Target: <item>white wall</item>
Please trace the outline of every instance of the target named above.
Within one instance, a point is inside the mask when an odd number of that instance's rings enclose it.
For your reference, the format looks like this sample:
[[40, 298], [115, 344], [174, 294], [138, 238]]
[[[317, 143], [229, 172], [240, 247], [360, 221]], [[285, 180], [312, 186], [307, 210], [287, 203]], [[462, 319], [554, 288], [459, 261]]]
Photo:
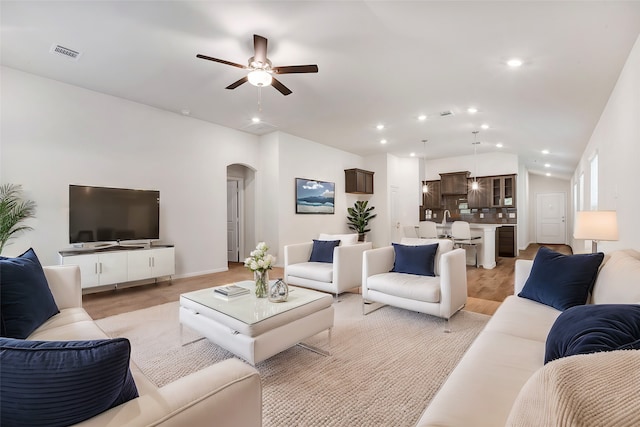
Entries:
[[[577, 181], [581, 172], [585, 172], [585, 206], [589, 206], [589, 160], [594, 152], [598, 151], [599, 163], [598, 185], [599, 191], [598, 209], [603, 210], [618, 210], [619, 241], [614, 242], [600, 242], [598, 248], [605, 252], [618, 249], [632, 248], [640, 251], [640, 227], [637, 220], [640, 209], [640, 200], [636, 186], [638, 179], [638, 167], [640, 156], [640, 37], [638, 37], [604, 110], [575, 171], [572, 183]], [[573, 242], [577, 246], [581, 246], [581, 242]]]
[[24, 185], [25, 195], [37, 203], [37, 219], [32, 223], [34, 230], [24, 234], [5, 249], [5, 255], [15, 255], [33, 246], [43, 264], [58, 264], [57, 251], [69, 246], [68, 229], [68, 184], [79, 184], [161, 190], [161, 239], [176, 244], [176, 274], [183, 275], [225, 270], [227, 266], [226, 243], [226, 208], [226, 165], [237, 163], [257, 168], [258, 138], [252, 135], [143, 105], [3, 67], [1, 71], [1, 132], [0, 181]]
[[537, 213], [537, 195], [547, 193], [564, 193], [566, 202], [565, 205], [565, 221], [567, 234], [567, 238], [572, 232], [566, 219], [569, 215], [570, 207], [571, 189], [569, 180], [555, 178], [529, 173], [528, 176], [528, 182], [529, 184], [527, 206], [528, 204], [527, 214], [529, 219], [528, 224], [528, 233], [530, 237], [529, 243], [536, 243]]
[[[370, 196], [345, 194], [345, 169], [356, 168], [363, 168], [363, 159], [359, 156], [285, 133], [276, 132], [260, 139], [261, 147], [268, 147], [271, 154], [262, 159], [263, 170], [269, 175], [267, 186], [261, 190], [263, 210], [263, 235], [271, 248], [270, 252], [278, 258], [277, 265], [283, 265], [284, 259], [283, 247], [288, 244], [310, 241], [321, 233], [339, 234], [353, 232], [348, 229], [346, 217], [348, 207], [352, 206], [355, 200], [367, 200]], [[335, 182], [335, 214], [296, 214], [295, 203], [295, 178], [302, 178], [332, 182]], [[371, 223], [372, 227], [376, 226], [375, 219]]]
[[518, 156], [514, 154], [497, 152], [489, 153], [477, 154], [477, 159], [472, 155], [429, 160], [426, 163], [427, 171], [426, 175], [428, 180], [440, 180], [440, 173], [467, 171], [471, 172], [471, 176], [476, 175], [476, 163], [477, 165], [477, 176], [488, 176], [497, 175], [518, 174], [519, 170]]

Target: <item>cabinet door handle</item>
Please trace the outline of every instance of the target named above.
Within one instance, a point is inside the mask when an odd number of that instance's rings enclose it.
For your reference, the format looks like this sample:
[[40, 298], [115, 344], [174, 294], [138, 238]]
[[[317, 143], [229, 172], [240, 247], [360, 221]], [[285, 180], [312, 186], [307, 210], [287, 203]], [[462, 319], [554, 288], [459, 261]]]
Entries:
[[102, 274], [102, 262], [99, 262], [99, 273]]
[[152, 259], [152, 267], [155, 267], [155, 257], [150, 258]]
[[96, 263], [98, 262], [94, 263], [95, 271], [96, 276], [98, 273], [98, 263]]
[[148, 260], [148, 266], [151, 267], [151, 257], [149, 257]]

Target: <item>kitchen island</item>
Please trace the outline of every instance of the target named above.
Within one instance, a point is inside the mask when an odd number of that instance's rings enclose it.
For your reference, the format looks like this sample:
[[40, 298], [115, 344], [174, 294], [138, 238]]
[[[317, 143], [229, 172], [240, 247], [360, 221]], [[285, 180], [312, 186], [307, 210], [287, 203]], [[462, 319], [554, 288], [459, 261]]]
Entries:
[[[478, 266], [481, 266], [485, 269], [492, 269], [496, 267], [496, 230], [500, 227], [515, 227], [517, 224], [496, 224], [474, 223], [469, 223], [473, 235], [478, 235], [482, 236], [477, 245]], [[436, 225], [439, 235], [450, 236], [451, 226], [451, 222], [444, 224], [439, 223]], [[467, 262], [469, 265], [469, 259], [473, 258], [474, 254], [467, 253]], [[475, 263], [474, 259], [471, 263]]]

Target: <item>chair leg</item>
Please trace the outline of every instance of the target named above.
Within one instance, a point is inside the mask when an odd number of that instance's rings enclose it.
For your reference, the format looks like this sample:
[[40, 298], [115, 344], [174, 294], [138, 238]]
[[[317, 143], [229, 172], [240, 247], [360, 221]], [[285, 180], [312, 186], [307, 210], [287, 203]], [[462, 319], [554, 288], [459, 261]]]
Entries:
[[446, 319], [445, 318], [444, 333], [450, 333], [451, 331], [451, 327], [450, 318]]

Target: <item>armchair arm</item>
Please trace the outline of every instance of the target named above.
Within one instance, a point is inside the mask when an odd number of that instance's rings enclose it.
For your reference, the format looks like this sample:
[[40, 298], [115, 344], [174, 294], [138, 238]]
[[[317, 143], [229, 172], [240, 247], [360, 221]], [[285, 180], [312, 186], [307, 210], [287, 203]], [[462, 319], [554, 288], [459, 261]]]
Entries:
[[74, 265], [61, 265], [59, 266], [44, 266], [43, 270], [54, 299], [59, 309], [72, 308], [82, 308], [82, 294], [80, 270], [78, 266]]
[[313, 246], [313, 242], [304, 242], [306, 243], [293, 244], [284, 246], [284, 277], [286, 282], [288, 275], [288, 266], [294, 264], [303, 263], [308, 261], [310, 257]]
[[466, 253], [464, 249], [458, 248], [441, 255], [440, 266], [440, 272], [441, 300], [440, 309], [441, 317], [448, 319], [466, 304], [467, 295]]
[[514, 294], [517, 295], [523, 288], [530, 274], [533, 264], [533, 260], [516, 260], [515, 265], [515, 273], [514, 290]]
[[363, 252], [372, 248], [372, 242], [365, 242], [352, 245], [334, 247], [333, 262], [333, 281], [338, 293], [357, 287], [361, 285], [362, 274]]
[[367, 299], [368, 292], [367, 281], [368, 277], [378, 274], [389, 272], [393, 267], [395, 258], [395, 254], [393, 246], [385, 247], [367, 250], [363, 254], [362, 277], [362, 291], [363, 299]]
[[237, 359], [228, 359], [179, 379], [158, 389], [109, 410], [97, 416], [76, 425], [84, 427], [95, 426], [193, 426], [208, 426], [214, 424], [218, 427], [253, 426], [262, 426], [262, 393], [260, 376], [256, 369]]

